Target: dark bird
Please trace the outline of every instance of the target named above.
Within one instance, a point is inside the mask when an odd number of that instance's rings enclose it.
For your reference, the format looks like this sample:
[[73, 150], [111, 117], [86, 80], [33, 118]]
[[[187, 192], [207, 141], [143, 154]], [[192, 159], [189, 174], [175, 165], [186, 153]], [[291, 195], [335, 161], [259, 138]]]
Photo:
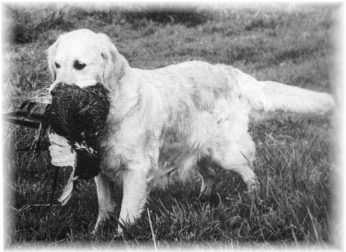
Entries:
[[84, 88], [81, 88], [75, 85], [70, 85], [62, 83], [56, 86], [51, 92], [52, 98], [52, 103], [48, 105], [44, 115], [44, 121], [48, 123], [57, 134], [66, 138], [77, 155], [76, 176], [83, 178], [90, 178], [95, 176], [99, 173], [100, 151], [100, 142], [104, 134], [105, 128], [105, 124], [109, 110], [110, 104], [107, 95], [107, 91], [102, 84], [98, 84]]
[[[22, 104], [20, 111], [12, 112], [5, 115], [5, 118], [13, 123], [28, 127], [33, 127], [39, 129], [32, 148], [38, 151], [41, 147], [42, 139], [47, 135], [52, 136], [56, 134], [66, 139], [68, 144], [66, 153], [72, 153], [74, 159], [73, 170], [69, 181], [65, 188], [64, 192], [59, 201], [65, 204], [70, 197], [73, 190], [73, 185], [79, 178], [84, 179], [94, 178], [100, 171], [100, 163], [102, 152], [100, 144], [105, 132], [105, 124], [109, 111], [110, 103], [108, 97], [108, 92], [101, 83], [89, 87], [81, 88], [73, 84], [58, 83], [49, 94], [34, 98], [29, 99]], [[50, 152], [51, 158], [57, 160], [66, 158], [63, 152], [60, 157], [57, 157], [55, 152]], [[64, 147], [64, 143], [50, 142]]]

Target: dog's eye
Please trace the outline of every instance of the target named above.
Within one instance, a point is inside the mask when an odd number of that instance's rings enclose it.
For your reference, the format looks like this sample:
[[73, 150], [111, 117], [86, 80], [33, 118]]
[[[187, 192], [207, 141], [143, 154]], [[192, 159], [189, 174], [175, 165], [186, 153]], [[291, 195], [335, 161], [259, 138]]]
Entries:
[[81, 63], [78, 61], [74, 61], [74, 63], [73, 67], [77, 70], [81, 70], [85, 68], [86, 64], [82, 63]]
[[56, 63], [55, 62], [55, 67], [58, 68], [60, 68], [60, 64]]

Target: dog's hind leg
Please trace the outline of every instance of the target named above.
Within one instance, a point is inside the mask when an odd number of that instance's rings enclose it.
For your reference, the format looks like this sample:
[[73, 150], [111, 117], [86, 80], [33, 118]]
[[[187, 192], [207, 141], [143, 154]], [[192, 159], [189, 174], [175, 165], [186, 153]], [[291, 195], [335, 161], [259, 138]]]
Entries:
[[240, 139], [234, 139], [230, 141], [225, 141], [221, 144], [215, 145], [214, 150], [211, 156], [212, 161], [224, 169], [233, 171], [239, 174], [247, 186], [248, 192], [254, 191], [258, 189], [259, 185], [257, 178], [253, 170], [252, 163], [255, 157], [255, 145], [250, 136], [247, 132], [238, 137]]
[[216, 174], [212, 166], [214, 166], [213, 165], [208, 158], [203, 158], [198, 161], [197, 166], [198, 171], [201, 178], [201, 185], [199, 198], [208, 198], [211, 194], [216, 183]]

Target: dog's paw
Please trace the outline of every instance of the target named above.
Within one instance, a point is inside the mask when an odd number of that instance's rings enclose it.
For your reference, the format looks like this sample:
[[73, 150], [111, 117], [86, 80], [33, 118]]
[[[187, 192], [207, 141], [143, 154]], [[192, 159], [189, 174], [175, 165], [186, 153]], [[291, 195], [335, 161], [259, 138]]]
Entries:
[[254, 196], [258, 194], [260, 190], [260, 184], [258, 180], [256, 179], [254, 180], [246, 183], [247, 187], [247, 192], [249, 195], [253, 195]]
[[212, 194], [214, 186], [214, 184], [213, 184], [206, 186], [202, 188], [201, 189], [199, 195], [199, 199], [208, 199]]
[[119, 236], [123, 236], [124, 234], [123, 227], [122, 229], [121, 225], [118, 225], [117, 230], [117, 235]]

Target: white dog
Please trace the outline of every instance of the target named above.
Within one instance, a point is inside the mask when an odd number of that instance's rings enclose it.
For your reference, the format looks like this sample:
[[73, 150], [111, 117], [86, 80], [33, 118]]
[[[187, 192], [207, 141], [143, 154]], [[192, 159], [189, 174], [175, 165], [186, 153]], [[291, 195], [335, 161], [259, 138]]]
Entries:
[[[256, 177], [250, 165], [255, 157], [255, 145], [248, 132], [248, 120], [256, 120], [275, 110], [321, 114], [331, 109], [334, 105], [334, 100], [329, 94], [316, 92], [271, 81], [259, 81], [235, 68], [221, 64], [214, 65], [198, 61], [190, 61], [154, 70], [143, 70], [130, 67], [127, 61], [118, 51], [107, 35], [84, 29], [63, 34], [48, 50], [48, 64], [54, 81], [50, 90], [59, 82], [75, 84], [81, 87], [102, 83], [110, 92], [111, 107], [107, 122], [106, 140], [102, 143], [103, 153], [101, 165], [101, 172], [96, 178], [99, 212], [95, 229], [109, 216], [116, 204], [113, 199], [114, 183], [122, 183], [123, 194], [119, 222], [131, 224], [139, 217], [144, 207], [149, 187], [156, 180], [162, 178], [167, 171], [161, 164], [166, 164], [164, 158], [171, 154], [168, 159], [176, 169], [174, 171], [185, 176], [185, 172], [196, 167], [202, 178], [202, 192], [209, 192], [214, 183], [208, 175], [208, 170], [216, 166], [239, 173], [250, 191], [257, 186]], [[57, 164], [62, 160], [57, 155], [75, 155], [60, 149], [69, 147], [65, 144], [55, 145], [51, 147], [52, 162]], [[176, 153], [166, 151], [170, 145], [175, 145]], [[66, 165], [67, 156], [61, 165]]]

